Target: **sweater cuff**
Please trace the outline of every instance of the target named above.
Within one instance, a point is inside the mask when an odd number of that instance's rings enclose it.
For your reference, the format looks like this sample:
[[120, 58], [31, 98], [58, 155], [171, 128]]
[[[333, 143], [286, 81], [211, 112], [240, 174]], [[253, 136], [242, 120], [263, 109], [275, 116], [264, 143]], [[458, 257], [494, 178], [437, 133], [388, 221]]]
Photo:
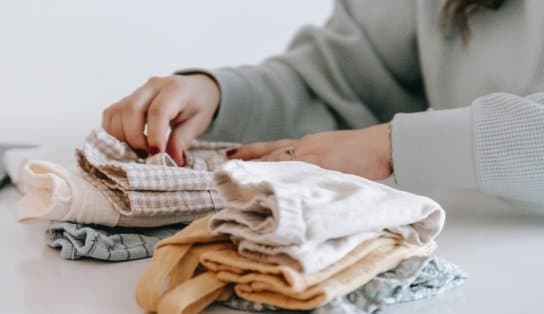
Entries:
[[175, 74], [185, 75], [194, 74], [202, 74], [207, 75], [218, 83], [220, 90], [220, 100], [217, 111], [211, 124], [208, 130], [203, 134], [202, 138], [207, 139], [219, 139], [223, 141], [244, 142], [244, 138], [253, 131], [243, 128], [233, 126], [233, 122], [239, 125], [253, 125], [249, 122], [253, 120], [256, 113], [256, 107], [252, 99], [253, 92], [243, 78], [234, 71], [227, 69], [208, 70], [197, 68], [191, 68], [175, 72]]
[[472, 133], [471, 107], [413, 113], [400, 113], [395, 115], [392, 124], [392, 141], [394, 174], [397, 183], [403, 185], [444, 185], [471, 188], [477, 188], [477, 179], [475, 173], [475, 166]]

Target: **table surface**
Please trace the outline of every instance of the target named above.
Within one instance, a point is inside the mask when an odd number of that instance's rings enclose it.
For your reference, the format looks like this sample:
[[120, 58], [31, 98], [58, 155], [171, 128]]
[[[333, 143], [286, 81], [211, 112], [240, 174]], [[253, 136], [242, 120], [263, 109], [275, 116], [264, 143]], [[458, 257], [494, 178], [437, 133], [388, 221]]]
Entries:
[[[544, 215], [535, 214], [535, 210], [523, 205], [483, 196], [472, 191], [449, 191], [431, 190], [424, 193], [439, 201], [444, 207], [448, 215], [446, 226], [438, 240], [439, 246], [437, 254], [459, 265], [469, 273], [470, 277], [465, 284], [435, 298], [387, 307], [384, 313], [519, 313], [543, 313], [540, 300], [544, 275]], [[1, 264], [0, 303], [5, 313], [143, 313], [134, 302], [134, 291], [136, 283], [149, 260], [120, 263], [106, 263], [89, 260], [69, 261], [61, 259], [57, 251], [46, 246], [44, 239], [45, 223], [22, 225], [15, 222], [13, 204], [20, 196], [12, 186], [0, 191], [0, 247], [5, 248]], [[205, 312], [211, 313], [241, 313], [214, 306]]]

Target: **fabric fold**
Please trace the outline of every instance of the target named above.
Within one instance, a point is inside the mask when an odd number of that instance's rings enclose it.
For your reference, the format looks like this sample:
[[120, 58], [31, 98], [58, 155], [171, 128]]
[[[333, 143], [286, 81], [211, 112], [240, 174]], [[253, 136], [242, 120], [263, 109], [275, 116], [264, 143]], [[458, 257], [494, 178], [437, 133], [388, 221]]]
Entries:
[[432, 242], [442, 230], [446, 214], [439, 204], [428, 198], [395, 189], [360, 177], [324, 169], [314, 165], [297, 161], [275, 162], [246, 162], [234, 160], [224, 163], [214, 174], [214, 180], [218, 190], [225, 202], [225, 209], [214, 215], [210, 222], [211, 233], [229, 235], [237, 245], [241, 254], [264, 262], [280, 264], [292, 264], [296, 261], [304, 272], [315, 272], [328, 266], [340, 259], [362, 242], [381, 236], [399, 237], [412, 244], [421, 245]]
[[83, 148], [76, 151], [78, 164], [85, 178], [104, 193], [119, 212], [127, 216], [151, 216], [189, 213], [193, 218], [198, 218], [222, 208], [223, 204], [213, 185], [212, 171], [227, 159], [222, 151], [237, 145], [232, 143], [194, 141], [191, 147], [186, 153], [188, 163], [185, 167], [178, 167], [172, 159], [165, 153], [161, 153], [143, 160], [125, 143], [119, 141], [100, 128], [92, 132], [88, 137]]
[[[211, 218], [205, 217], [193, 223], [175, 235], [158, 243], [155, 255], [146, 271], [140, 280], [137, 288], [136, 297], [138, 303], [144, 310], [153, 311], [159, 309], [159, 313], [198, 313], [187, 307], [206, 297], [205, 303], [211, 303], [209, 296], [209, 286], [197, 284], [191, 285], [193, 279], [206, 274], [213, 277], [215, 282], [229, 283], [234, 285], [234, 293], [245, 299], [277, 306], [285, 309], [308, 310], [325, 304], [336, 297], [351, 292], [372, 279], [378, 274], [395, 267], [404, 259], [418, 255], [429, 255], [435, 248], [436, 244], [432, 242], [422, 245], [411, 244], [399, 238], [381, 237], [369, 240], [359, 245], [340, 261], [317, 273], [304, 273], [285, 265], [271, 265], [249, 259], [239, 254], [229, 238], [223, 235], [214, 235], [207, 230]], [[201, 299], [188, 302], [178, 290], [189, 291]], [[179, 295], [176, 306], [160, 304], [173, 302], [171, 294]]]
[[51, 162], [40, 160], [30, 160], [24, 165], [22, 173], [22, 181], [26, 191], [23, 196], [16, 204], [16, 216], [18, 221], [22, 223], [34, 223], [39, 221], [50, 220], [67, 221], [82, 224], [94, 224], [112, 227], [116, 226], [133, 227], [153, 227], [190, 222], [203, 216], [200, 212], [190, 212], [184, 215], [178, 214], [155, 216], [128, 216], [122, 215], [102, 192], [82, 177], [80, 173], [72, 171], [60, 165]]
[[46, 232], [47, 236], [47, 245], [53, 248], [59, 248], [61, 257], [70, 260], [75, 260], [83, 258], [88, 258], [106, 261], [127, 261], [151, 257], [155, 246], [157, 242], [170, 236], [182, 229], [185, 225], [181, 224], [155, 228], [108, 228], [103, 226], [93, 225], [84, 225], [67, 222], [55, 221], [51, 221]]
[[[410, 302], [434, 296], [461, 285], [467, 279], [467, 274], [457, 266], [436, 256], [414, 256], [403, 261], [394, 269], [381, 273], [370, 281], [349, 294], [334, 299], [325, 305], [311, 311], [311, 314], [362, 314], [375, 313], [387, 306], [405, 302]], [[269, 313], [271, 312], [286, 313], [285, 310], [271, 305], [248, 301], [236, 296], [232, 296], [227, 300], [219, 303], [225, 306], [242, 311]]]

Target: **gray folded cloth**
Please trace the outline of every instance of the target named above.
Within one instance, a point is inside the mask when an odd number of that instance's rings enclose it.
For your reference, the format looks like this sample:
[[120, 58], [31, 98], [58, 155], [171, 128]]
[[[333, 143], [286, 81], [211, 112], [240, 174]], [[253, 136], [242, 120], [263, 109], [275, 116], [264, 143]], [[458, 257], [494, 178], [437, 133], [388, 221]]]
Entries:
[[[310, 312], [312, 314], [354, 314], [375, 313], [385, 306], [405, 302], [413, 301], [434, 296], [454, 287], [461, 285], [467, 277], [466, 273], [456, 265], [435, 256], [413, 257], [405, 260], [395, 268], [379, 275], [363, 286], [345, 296], [337, 298], [325, 305]], [[238, 310], [255, 312], [296, 313], [302, 313], [283, 310], [273, 306], [243, 300], [237, 297], [233, 297], [228, 300], [220, 303], [226, 306]]]
[[127, 228], [117, 227], [111, 228], [102, 226], [90, 225], [84, 225], [67, 222], [51, 221], [46, 232], [47, 236], [47, 245], [53, 248], [60, 248], [60, 253], [62, 258], [70, 260], [74, 260], [82, 258], [88, 258], [107, 261], [127, 261], [151, 257], [153, 254], [154, 247], [157, 242], [174, 234], [186, 226], [182, 224], [172, 225], [163, 227], [151, 228]]

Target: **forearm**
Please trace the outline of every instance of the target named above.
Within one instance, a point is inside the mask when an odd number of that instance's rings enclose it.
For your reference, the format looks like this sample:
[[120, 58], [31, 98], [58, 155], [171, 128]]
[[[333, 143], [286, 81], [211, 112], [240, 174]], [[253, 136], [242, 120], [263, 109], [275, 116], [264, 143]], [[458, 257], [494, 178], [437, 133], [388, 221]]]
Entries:
[[488, 193], [534, 203], [544, 204], [544, 126], [544, 105], [537, 100], [544, 99], [544, 94], [524, 98], [509, 94], [501, 93], [486, 96], [475, 100], [471, 106], [463, 108], [450, 110], [430, 111], [412, 114], [397, 114], [392, 123], [392, 137], [394, 172], [398, 184], [434, 184], [476, 188]]
[[[219, 83], [222, 95], [217, 117], [205, 137], [212, 139], [234, 140], [245, 142], [286, 137], [295, 137], [324, 130], [361, 128], [390, 120], [395, 112], [412, 112], [426, 109], [426, 103], [418, 84], [420, 80], [415, 39], [415, 22], [413, 14], [408, 14], [405, 19], [385, 22], [390, 13], [389, 9], [414, 11], [414, 5], [407, 2], [396, 2], [391, 6], [373, 5], [373, 17], [351, 15], [361, 9], [357, 1], [336, 1], [334, 13], [324, 27], [305, 27], [295, 37], [286, 53], [272, 58], [259, 65], [221, 69], [209, 72]], [[389, 27], [398, 26], [399, 31], [393, 31], [387, 36], [379, 36], [383, 29], [382, 20]], [[401, 50], [393, 48], [400, 43], [409, 48]], [[374, 19], [374, 15], [383, 15], [385, 19]]]

